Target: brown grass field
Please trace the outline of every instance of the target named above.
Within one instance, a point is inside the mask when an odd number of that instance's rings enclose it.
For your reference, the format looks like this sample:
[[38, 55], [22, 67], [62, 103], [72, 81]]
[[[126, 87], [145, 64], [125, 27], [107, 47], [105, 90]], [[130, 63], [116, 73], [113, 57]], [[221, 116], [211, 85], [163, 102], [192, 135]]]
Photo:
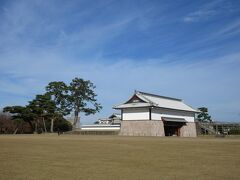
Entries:
[[155, 179], [159, 180], [172, 179], [184, 179], [197, 180], [222, 179], [227, 180], [236, 179], [240, 180], [240, 138], [181, 138], [137, 137], [103, 136], [64, 135], [58, 136], [55, 134], [50, 135], [0, 135], [0, 180], [25, 180], [29, 179], [34, 180], [40, 179], [44, 180], [51, 179], [61, 180], [72, 179], [98, 179], [96, 180], [107, 179], [111, 180], [118, 179], [141, 179], [148, 180]]

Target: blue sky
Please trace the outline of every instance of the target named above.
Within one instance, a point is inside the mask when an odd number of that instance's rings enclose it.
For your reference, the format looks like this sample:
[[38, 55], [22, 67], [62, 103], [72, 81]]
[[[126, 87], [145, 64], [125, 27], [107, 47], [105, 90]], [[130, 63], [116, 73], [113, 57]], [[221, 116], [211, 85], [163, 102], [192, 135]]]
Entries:
[[104, 107], [101, 112], [93, 116], [86, 117], [82, 116], [82, 124], [91, 123], [98, 118], [107, 116], [113, 112], [112, 106], [125, 101], [132, 95], [135, 89], [148, 92], [182, 99], [195, 108], [203, 106], [208, 107], [213, 119], [219, 121], [240, 121], [240, 9], [240, 1], [221, 0], [205, 1], [179, 0], [175, 1], [155, 0], [118, 1], [106, 0], [93, 1], [27, 0], [16, 0], [8, 1], [0, 0], [0, 7], [0, 108], [9, 105], [24, 105], [33, 98], [36, 94], [44, 92], [44, 87], [51, 81], [63, 81], [67, 83], [75, 77], [79, 77], [91, 80], [97, 87], [98, 100]]

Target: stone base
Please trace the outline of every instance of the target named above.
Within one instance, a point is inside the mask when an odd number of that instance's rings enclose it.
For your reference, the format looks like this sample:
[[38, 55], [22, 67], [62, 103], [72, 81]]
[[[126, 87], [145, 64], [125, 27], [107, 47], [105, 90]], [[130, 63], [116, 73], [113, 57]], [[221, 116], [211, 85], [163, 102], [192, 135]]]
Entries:
[[190, 123], [186, 123], [186, 125], [182, 126], [180, 130], [180, 136], [183, 137], [197, 137], [196, 126], [195, 122], [188, 122]]
[[121, 122], [121, 127], [119, 135], [128, 136], [165, 136], [163, 123], [162, 121], [146, 120], [136, 121], [134, 120], [128, 121], [125, 120]]
[[[163, 121], [145, 120], [138, 120], [140, 121], [134, 120], [128, 120], [130, 121], [125, 120], [121, 122], [121, 128], [119, 134], [119, 135], [126, 136], [165, 136], [164, 127]], [[180, 137], [197, 137], [196, 129], [196, 125], [195, 122], [187, 123], [180, 128]]]

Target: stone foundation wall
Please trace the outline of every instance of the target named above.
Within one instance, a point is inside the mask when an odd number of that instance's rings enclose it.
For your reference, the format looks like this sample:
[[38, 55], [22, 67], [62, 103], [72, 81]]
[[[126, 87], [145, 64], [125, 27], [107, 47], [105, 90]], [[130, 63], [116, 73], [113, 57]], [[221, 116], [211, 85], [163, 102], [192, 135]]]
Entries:
[[180, 130], [180, 136], [183, 137], [197, 137], [196, 126], [195, 122], [188, 122], [190, 123], [186, 123], [186, 125], [182, 126]]
[[[146, 120], [147, 121], [143, 120], [139, 121], [131, 120], [127, 121], [125, 120], [121, 122], [121, 128], [119, 134], [119, 135], [126, 136], [165, 136], [164, 127], [164, 125], [162, 121]], [[180, 128], [180, 137], [197, 137], [196, 126], [195, 122], [190, 122]]]
[[125, 120], [121, 122], [121, 127], [119, 135], [128, 136], [165, 136], [163, 123], [162, 121], [146, 120], [147, 121], [143, 120], [139, 121], [131, 120], [127, 121]]

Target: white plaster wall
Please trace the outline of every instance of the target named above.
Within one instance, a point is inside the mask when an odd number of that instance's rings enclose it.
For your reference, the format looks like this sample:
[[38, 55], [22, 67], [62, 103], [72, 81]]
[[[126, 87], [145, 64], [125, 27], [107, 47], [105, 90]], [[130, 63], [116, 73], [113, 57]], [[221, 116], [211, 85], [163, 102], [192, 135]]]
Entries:
[[161, 120], [162, 114], [158, 111], [156, 109], [152, 109], [151, 116], [152, 120]]
[[123, 109], [122, 116], [122, 120], [149, 120], [149, 109], [147, 108], [132, 108], [130, 109]]
[[157, 108], [158, 109], [153, 108], [152, 111], [152, 120], [161, 120], [162, 117], [180, 118], [184, 118], [187, 122], [194, 122], [194, 120], [195, 114], [193, 112], [189, 112], [183, 111], [172, 110]]

